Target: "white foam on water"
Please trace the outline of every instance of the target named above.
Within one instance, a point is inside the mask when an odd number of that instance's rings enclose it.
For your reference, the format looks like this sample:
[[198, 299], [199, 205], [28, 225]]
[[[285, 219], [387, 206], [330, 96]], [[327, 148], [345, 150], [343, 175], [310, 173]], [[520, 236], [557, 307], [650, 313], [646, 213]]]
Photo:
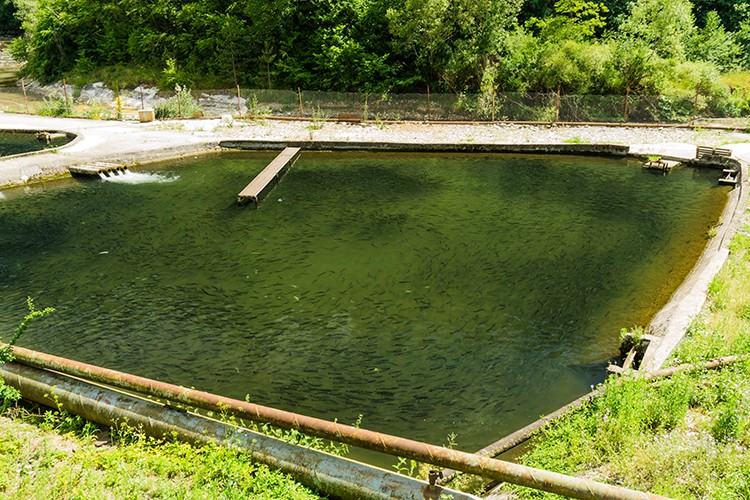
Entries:
[[178, 179], [178, 176], [171, 176], [169, 177], [164, 175], [153, 173], [146, 173], [125, 171], [125, 172], [119, 172], [115, 175], [111, 175], [106, 177], [102, 177], [102, 180], [109, 182], [113, 182], [129, 184], [160, 183], [165, 183], [172, 182]]
[[2, 200], [6, 198], [5, 194], [1, 192], [0, 193], [0, 200]]

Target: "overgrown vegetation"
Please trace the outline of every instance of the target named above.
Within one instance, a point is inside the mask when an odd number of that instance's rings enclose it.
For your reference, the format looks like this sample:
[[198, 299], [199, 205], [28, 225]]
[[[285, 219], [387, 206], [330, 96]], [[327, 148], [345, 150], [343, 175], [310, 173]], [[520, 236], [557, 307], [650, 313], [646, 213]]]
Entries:
[[28, 61], [26, 73], [45, 82], [66, 76], [70, 82], [103, 79], [112, 87], [127, 82], [133, 87], [144, 80], [169, 90], [176, 85], [204, 88], [268, 88], [375, 92], [425, 91], [492, 95], [496, 92], [557, 92], [567, 94], [662, 95], [668, 98], [693, 98], [696, 106], [735, 115], [749, 110], [747, 93], [733, 91], [720, 75], [750, 69], [750, 4], [743, 1], [673, 0], [452, 0], [338, 0], [331, 2], [254, 0], [239, 2], [156, 0], [148, 3], [119, 0], [6, 0], [0, 4], [0, 27], [20, 24], [25, 35], [13, 43], [14, 56]]
[[202, 116], [202, 111], [200, 106], [193, 97], [189, 89], [183, 89], [178, 85], [174, 96], [161, 103], [157, 104], [154, 108], [155, 117], [158, 119], [173, 118], [197, 118]]
[[57, 117], [62, 116], [66, 116], [70, 114], [65, 98], [61, 96], [52, 96], [54, 97], [44, 98], [42, 103], [38, 109], [38, 114], [42, 116], [53, 116]]
[[[606, 382], [604, 395], [560, 421], [548, 426], [536, 440], [534, 449], [522, 459], [526, 465], [577, 475], [676, 498], [747, 498], [750, 494], [750, 359], [745, 359], [718, 370], [701, 370], [679, 373], [671, 378], [649, 381], [626, 374], [621, 378], [611, 378]], [[749, 227], [732, 241], [730, 258], [710, 286], [708, 302], [702, 315], [694, 321], [686, 337], [667, 364], [699, 363], [730, 354], [750, 354], [750, 234]], [[519, 489], [517, 493], [526, 498], [552, 497], [546, 494]]]
[[251, 461], [247, 453], [216, 445], [196, 447], [181, 442], [149, 438], [127, 427], [112, 430], [108, 444], [97, 446], [98, 429], [78, 417], [62, 412], [15, 406], [5, 417], [0, 417], [0, 492], [8, 498], [244, 498], [312, 499], [320, 497], [283, 474]]

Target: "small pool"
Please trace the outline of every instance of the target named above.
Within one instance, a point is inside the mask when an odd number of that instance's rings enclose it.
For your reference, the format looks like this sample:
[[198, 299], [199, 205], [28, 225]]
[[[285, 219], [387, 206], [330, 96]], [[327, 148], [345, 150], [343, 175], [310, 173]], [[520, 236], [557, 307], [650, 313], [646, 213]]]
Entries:
[[235, 205], [236, 194], [273, 158], [274, 153], [228, 154], [186, 161], [111, 181], [66, 181], [9, 191], [0, 202], [0, 293], [0, 329], [11, 333], [23, 315], [26, 295], [34, 297], [40, 306], [56, 306], [57, 312], [33, 327], [21, 344], [46, 352], [233, 397], [347, 423], [363, 415], [363, 427], [440, 444], [455, 432], [459, 448], [473, 451], [563, 405], [603, 380], [606, 364], [617, 352], [620, 328], [646, 324], [691, 270], [724, 206], [729, 187], [718, 187], [716, 171], [679, 167], [666, 176], [645, 170], [634, 160], [585, 157], [484, 154], [304, 153], [258, 210]]
[[8, 132], [0, 131], [0, 157], [7, 156], [57, 147], [64, 145], [71, 141], [71, 138], [65, 134], [55, 133], [48, 140], [46, 136], [41, 138], [37, 138], [37, 132]]

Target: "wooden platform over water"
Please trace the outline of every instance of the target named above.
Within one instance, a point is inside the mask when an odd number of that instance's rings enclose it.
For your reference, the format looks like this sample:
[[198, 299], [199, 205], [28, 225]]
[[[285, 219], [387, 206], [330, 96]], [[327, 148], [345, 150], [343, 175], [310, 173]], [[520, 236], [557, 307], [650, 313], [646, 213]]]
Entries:
[[675, 166], [679, 165], [679, 162], [671, 160], [665, 160], [660, 158], [658, 159], [650, 160], [644, 164], [644, 167], [649, 169], [662, 171], [663, 172], [668, 172]]
[[239, 193], [237, 199], [240, 204], [251, 201], [257, 206], [262, 200], [275, 186], [274, 181], [278, 182], [283, 175], [299, 156], [300, 148], [296, 147], [287, 147]]

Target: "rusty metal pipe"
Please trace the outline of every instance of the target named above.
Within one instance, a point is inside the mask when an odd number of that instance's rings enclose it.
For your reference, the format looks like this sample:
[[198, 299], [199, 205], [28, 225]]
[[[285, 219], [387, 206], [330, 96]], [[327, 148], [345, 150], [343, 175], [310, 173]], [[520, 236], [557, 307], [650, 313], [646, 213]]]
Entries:
[[[578, 398], [572, 402], [516, 431], [481, 449], [475, 453], [476, 455], [494, 458], [507, 451], [514, 448], [530, 439], [532, 435], [547, 424], [562, 417], [569, 412], [582, 406], [600, 392], [599, 390], [594, 390]], [[452, 469], [443, 469], [441, 478], [439, 484], [447, 484], [454, 479], [456, 475], [456, 471]]]
[[108, 426], [127, 425], [154, 437], [174, 439], [200, 444], [213, 443], [237, 448], [249, 454], [253, 460], [292, 475], [301, 483], [329, 495], [341, 498], [359, 498], [383, 500], [398, 498], [421, 500], [444, 498], [455, 500], [481, 500], [476, 496], [444, 488], [413, 478], [317, 450], [302, 447], [259, 433], [112, 390], [63, 375], [15, 363], [10, 363], [0, 367], [0, 373], [8, 384], [19, 389], [25, 398], [55, 408], [61, 407], [68, 412], [78, 414], [88, 420]]
[[388, 454], [407, 458], [488, 478], [581, 499], [658, 499], [664, 497], [534, 468], [376, 432], [220, 396], [91, 365], [14, 346], [16, 361], [31, 366], [57, 371], [97, 382], [211, 411], [222, 412], [241, 418], [268, 423], [283, 428], [296, 430], [306, 434]]

